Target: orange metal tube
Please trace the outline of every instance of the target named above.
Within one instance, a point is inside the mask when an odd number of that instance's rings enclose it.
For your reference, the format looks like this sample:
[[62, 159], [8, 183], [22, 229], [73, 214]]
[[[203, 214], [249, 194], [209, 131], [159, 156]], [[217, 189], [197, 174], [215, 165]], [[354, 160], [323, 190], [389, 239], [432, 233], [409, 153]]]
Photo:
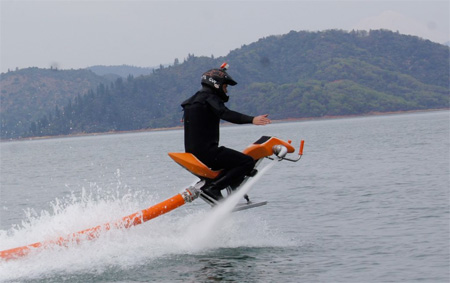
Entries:
[[301, 140], [299, 151], [299, 155], [303, 155], [304, 141], [305, 140]]
[[[124, 217], [118, 221], [101, 225], [74, 233], [64, 237], [49, 241], [39, 242], [24, 246], [6, 250], [0, 252], [0, 258], [7, 259], [12, 259], [27, 255], [32, 249], [52, 245], [57, 245], [64, 246], [72, 242], [79, 242], [84, 239], [93, 239], [98, 237], [101, 231], [106, 231], [112, 228], [129, 228], [133, 226], [138, 225], [164, 214], [183, 205], [188, 201], [192, 201], [193, 200], [186, 200], [185, 196], [180, 193], [160, 203], [140, 211]], [[188, 197], [197, 197], [193, 196], [191, 191], [187, 190]]]

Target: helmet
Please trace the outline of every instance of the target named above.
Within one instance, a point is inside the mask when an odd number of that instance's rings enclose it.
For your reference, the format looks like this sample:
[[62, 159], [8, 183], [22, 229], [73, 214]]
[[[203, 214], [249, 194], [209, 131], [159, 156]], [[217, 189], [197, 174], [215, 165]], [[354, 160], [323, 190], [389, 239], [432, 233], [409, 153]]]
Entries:
[[229, 66], [227, 63], [223, 63], [219, 69], [212, 69], [206, 72], [202, 75], [201, 84], [207, 86], [211, 87], [217, 91], [219, 95], [225, 102], [228, 101], [228, 97], [223, 90], [223, 85], [225, 84], [233, 86], [237, 84], [237, 82], [233, 80], [231, 76], [227, 74], [226, 70], [227, 70]]

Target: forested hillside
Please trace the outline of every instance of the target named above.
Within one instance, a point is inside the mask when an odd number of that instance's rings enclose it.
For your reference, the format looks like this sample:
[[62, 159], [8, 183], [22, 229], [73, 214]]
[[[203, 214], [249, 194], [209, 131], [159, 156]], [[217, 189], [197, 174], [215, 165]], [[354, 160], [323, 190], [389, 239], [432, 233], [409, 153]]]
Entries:
[[150, 67], [145, 68], [141, 67], [131, 66], [126, 65], [114, 66], [107, 66], [95, 65], [97, 66], [93, 66], [86, 68], [101, 76], [113, 76], [125, 78], [131, 75], [135, 77], [143, 75], [148, 75], [152, 73], [154, 68]]
[[54, 112], [56, 107], [62, 107], [74, 99], [78, 94], [83, 95], [100, 84], [107, 84], [108, 80], [93, 73], [87, 70], [66, 70], [48, 69], [29, 68], [6, 73], [0, 75], [0, 84], [1, 88], [0, 95], [1, 102], [0, 107], [1, 133], [1, 138], [11, 138], [29, 135], [30, 126], [31, 121], [37, 120], [50, 113]]
[[102, 84], [85, 95], [81, 94], [63, 107], [59, 107], [31, 123], [28, 131], [19, 135], [24, 136], [56, 135], [77, 133], [132, 130], [180, 125], [182, 115], [180, 103], [200, 88], [200, 75], [208, 69], [220, 66], [224, 60], [231, 66], [229, 72], [239, 84], [230, 88], [230, 108], [252, 115], [269, 113], [273, 119], [308, 117], [320, 117], [328, 115], [349, 115], [379, 112], [443, 108], [449, 108], [449, 47], [418, 38], [382, 30], [369, 32], [361, 31], [348, 32], [333, 30], [320, 32], [291, 32], [285, 35], [268, 37], [231, 51], [227, 56], [218, 58], [189, 56], [182, 62], [166, 68], [161, 67], [148, 76], [120, 78], [111, 84]]

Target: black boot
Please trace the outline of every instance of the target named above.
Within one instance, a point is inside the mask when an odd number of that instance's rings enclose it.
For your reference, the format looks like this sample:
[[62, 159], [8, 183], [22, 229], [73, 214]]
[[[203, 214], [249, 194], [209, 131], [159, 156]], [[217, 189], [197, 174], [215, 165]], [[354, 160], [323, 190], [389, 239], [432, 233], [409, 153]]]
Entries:
[[208, 184], [201, 188], [201, 190], [204, 194], [213, 199], [217, 201], [219, 201], [224, 198], [223, 197], [223, 196], [220, 191], [222, 191], [214, 185], [212, 184]]

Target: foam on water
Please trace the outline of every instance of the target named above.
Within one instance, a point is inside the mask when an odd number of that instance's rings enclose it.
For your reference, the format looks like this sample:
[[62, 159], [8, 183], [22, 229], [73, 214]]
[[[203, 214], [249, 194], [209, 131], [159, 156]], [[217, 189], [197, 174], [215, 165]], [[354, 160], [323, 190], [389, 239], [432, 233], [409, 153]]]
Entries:
[[[147, 223], [124, 230], [116, 229], [101, 232], [96, 240], [71, 243], [67, 247], [53, 246], [37, 249], [23, 258], [6, 261], [0, 260], [0, 280], [14, 280], [26, 278], [41, 278], [47, 274], [63, 274], [80, 272], [99, 273], [113, 266], [124, 268], [139, 264], [143, 261], [173, 254], [197, 254], [211, 249], [244, 246], [276, 246], [283, 245], [287, 242], [269, 228], [266, 222], [253, 211], [241, 212], [231, 214], [232, 210], [260, 177], [276, 163], [271, 162], [245, 184], [242, 189], [230, 196], [222, 204], [211, 210], [206, 206], [186, 205], [168, 214], [152, 220]], [[121, 191], [121, 189], [105, 191], [95, 186], [83, 191], [79, 197], [73, 194], [66, 198], [52, 202], [50, 210], [38, 213], [31, 208], [27, 209], [27, 218], [20, 225], [16, 225], [7, 231], [0, 231], [0, 251], [41, 241], [50, 240], [105, 223], [113, 221], [161, 201], [160, 197], [144, 192]]]
[[192, 243], [194, 247], [204, 247], [205, 243], [207, 245], [211, 244], [211, 242], [215, 242], [217, 237], [214, 237], [213, 234], [217, 231], [219, 227], [223, 225], [225, 221], [231, 213], [234, 207], [243, 199], [244, 195], [248, 193], [252, 187], [264, 174], [267, 171], [278, 161], [275, 160], [267, 165], [254, 177], [249, 179], [249, 181], [244, 184], [241, 189], [234, 193], [229, 197], [225, 199], [222, 203], [214, 208], [211, 213], [206, 216], [203, 220], [190, 227], [188, 233], [197, 235], [193, 239]]

